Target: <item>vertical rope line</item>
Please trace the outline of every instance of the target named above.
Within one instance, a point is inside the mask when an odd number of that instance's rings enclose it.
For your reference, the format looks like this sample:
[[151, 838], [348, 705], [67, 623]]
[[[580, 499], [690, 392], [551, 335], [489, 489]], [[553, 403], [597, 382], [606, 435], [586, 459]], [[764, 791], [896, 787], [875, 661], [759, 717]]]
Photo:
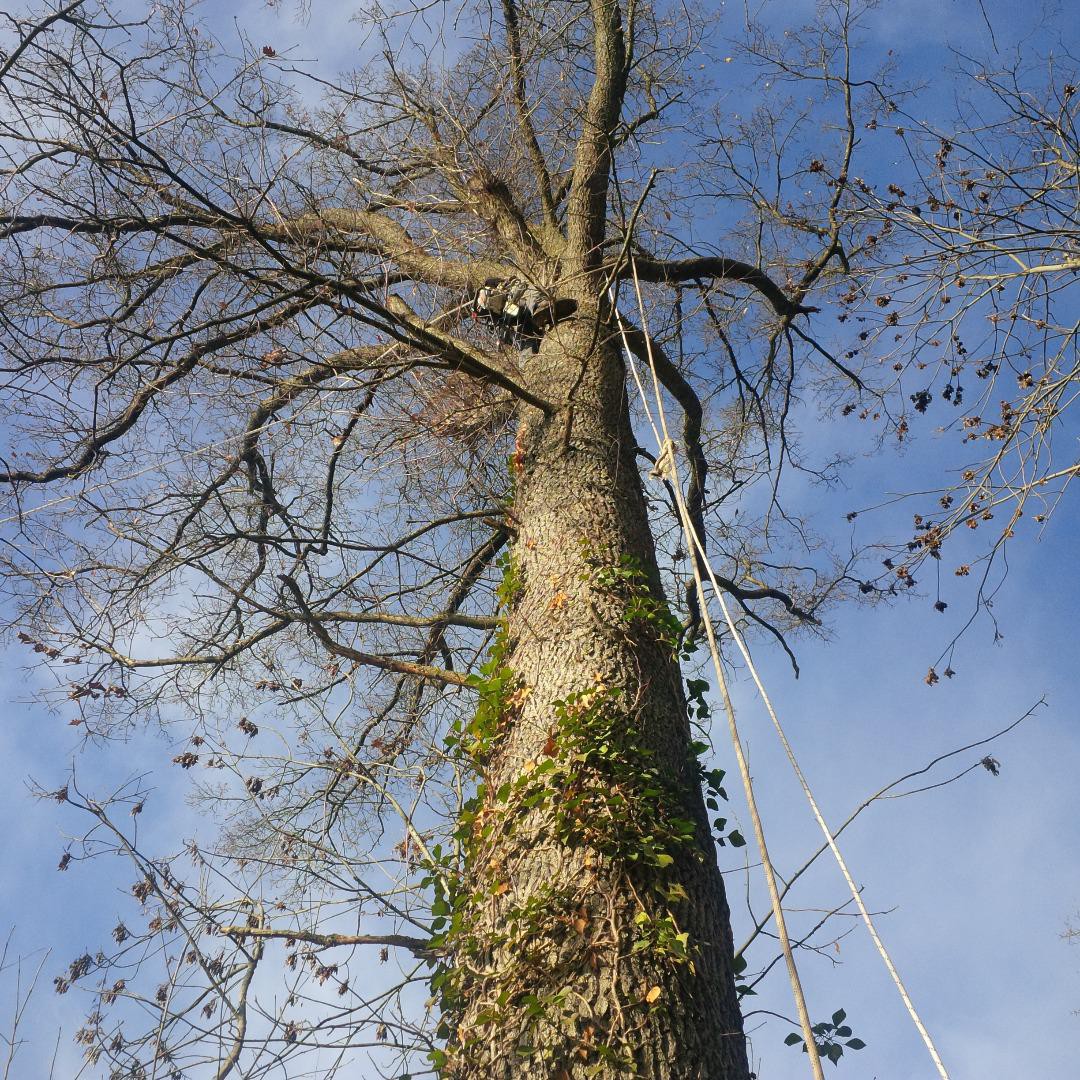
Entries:
[[[745, 755], [708, 607], [704, 584], [694, 557], [694, 576], [711, 656], [723, 704], [764, 872], [777, 932], [785, 962], [812, 1074], [816, 1080], [824, 1080], [824, 1073], [788, 931], [774, 871], [768, 851], [763, 824], [758, 808], [754, 786]], [[658, 413], [664, 432], [663, 438], [654, 421], [646, 394], [627, 342], [624, 324], [616, 308], [615, 313], [632, 374], [642, 399], [648, 420], [660, 449], [657, 460], [657, 467], [665, 465], [675, 478], [674, 489], [682, 527], [686, 533], [688, 517], [675, 465], [674, 446], [668, 434], [657, 382]], [[647, 333], [645, 337], [651, 360], [651, 347]], [[656, 383], [655, 366], [651, 364]]]
[[[646, 315], [634, 258], [630, 256], [637, 302], [643, 322], [643, 331], [652, 374], [658, 415], [663, 429], [668, 467], [675, 481], [673, 485], [683, 530], [695, 556], [692, 560], [707, 632], [711, 644], [713, 633], [704, 597], [701, 593], [697, 555], [705, 566], [711, 585], [731, 634], [746, 664], [808, 803], [847, 884], [853, 900], [876, 948], [899, 993], [907, 1011], [923, 1042], [940, 1077], [949, 1080], [948, 1074], [932, 1039], [921, 1019], [884, 944], [834, 837], [826, 822], [760, 677], [747, 646], [733, 619], [700, 537], [690, 521], [685, 507], [675, 459], [675, 447], [668, 433], [660, 385], [652, 355], [651, 340], [645, 324]], [[635, 368], [635, 378], [640, 392], [644, 392]], [[660, 438], [654, 424], [654, 433]]]

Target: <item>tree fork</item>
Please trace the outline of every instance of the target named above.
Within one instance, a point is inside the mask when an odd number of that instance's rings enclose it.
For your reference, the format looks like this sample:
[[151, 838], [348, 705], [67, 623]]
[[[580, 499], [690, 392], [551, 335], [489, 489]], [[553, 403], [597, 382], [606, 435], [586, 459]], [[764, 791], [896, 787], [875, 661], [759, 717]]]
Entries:
[[505, 632], [487, 675], [497, 683], [496, 716], [470, 746], [481, 781], [457, 831], [468, 864], [459, 895], [446, 902], [450, 928], [442, 938], [452, 960], [436, 977], [445, 1009], [446, 1049], [435, 1054], [444, 1076], [518, 1078], [637, 1075], [665, 1080], [746, 1080], [749, 1074], [735, 986], [729, 913], [702, 795], [678, 660], [676, 624], [664, 603], [631, 432], [621, 355], [594, 309], [592, 320], [581, 314], [551, 331], [527, 371], [534, 390], [549, 400], [574, 400], [569, 440], [564, 416], [523, 418], [514, 459], [516, 536]]

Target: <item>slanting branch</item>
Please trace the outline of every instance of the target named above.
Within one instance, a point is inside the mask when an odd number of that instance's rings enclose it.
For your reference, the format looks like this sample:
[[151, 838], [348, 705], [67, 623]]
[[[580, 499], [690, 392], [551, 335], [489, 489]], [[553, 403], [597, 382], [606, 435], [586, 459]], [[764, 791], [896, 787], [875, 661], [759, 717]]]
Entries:
[[402, 298], [392, 295], [387, 299], [386, 308], [411, 337], [414, 345], [436, 353], [445, 363], [476, 379], [496, 385], [536, 408], [549, 417], [556, 411], [554, 405], [532, 393], [510, 376], [492, 366], [488, 357], [457, 339], [421, 319]]
[[[642, 362], [652, 367], [661, 383], [682, 407], [684, 414], [683, 438], [690, 469], [690, 477], [686, 495], [688, 516], [701, 545], [701, 549], [693, 548], [692, 555], [704, 574], [701, 560], [705, 558], [706, 538], [704, 519], [705, 482], [708, 466], [701, 445], [702, 408], [696, 393], [659, 346], [641, 330], [624, 322], [627, 344]], [[749, 600], [776, 599], [793, 615], [802, 621], [816, 625], [820, 622], [809, 612], [799, 607], [787, 593], [774, 587], [747, 589], [714, 571], [717, 582], [753, 616], [746, 604]], [[691, 623], [697, 623], [697, 611], [691, 606]]]
[[512, 90], [519, 128], [527, 147], [542, 206], [545, 221], [551, 228], [557, 225], [551, 179], [537, 138], [527, 100], [526, 88], [519, 22], [515, 0], [502, 0]]
[[507, 277], [513, 274], [513, 268], [492, 259], [476, 258], [463, 262], [430, 254], [401, 224], [386, 215], [372, 211], [328, 208], [317, 212], [305, 214], [276, 226], [260, 223], [255, 226], [256, 236], [265, 241], [285, 241], [307, 246], [314, 241], [325, 242], [337, 235], [342, 238], [350, 238], [345, 246], [350, 250], [364, 251], [384, 257], [399, 273], [403, 272], [411, 278], [431, 285], [470, 290], [477, 290], [488, 277]]
[[283, 307], [267, 317], [235, 330], [218, 335], [202, 342], [171, 368], [145, 385], [133, 395], [121, 413], [117, 417], [86, 437], [79, 452], [66, 463], [58, 463], [41, 470], [13, 470], [0, 472], [0, 482], [11, 483], [46, 484], [58, 480], [75, 478], [90, 469], [104, 457], [108, 447], [130, 431], [158, 396], [193, 372], [203, 359], [231, 345], [242, 342], [267, 330], [281, 325], [311, 306], [311, 297], [304, 297]]
[[[644, 331], [627, 323], [624, 327], [628, 346], [642, 363], [653, 367], [660, 382], [676, 400], [682, 409], [684, 417], [682, 436], [690, 471], [686, 497], [688, 517], [704, 549], [707, 543], [704, 519], [704, 497], [708, 465], [701, 444], [703, 410], [697, 394], [654, 339], [649, 339]], [[698, 558], [699, 554], [695, 548], [694, 557]]]
[[40, 34], [48, 30], [50, 26], [59, 21], [70, 21], [71, 14], [85, 3], [85, 0], [75, 0], [63, 8], [42, 19], [31, 27], [11, 54], [5, 58], [0, 68], [0, 80], [2, 80], [14, 66], [24, 52]]
[[[910, 780], [928, 773], [940, 763], [973, 749], [982, 747], [1003, 737], [1031, 717], [1041, 707], [1046, 705], [1046, 698], [1042, 697], [1016, 720], [988, 736], [937, 756], [925, 765], [890, 782], [863, 800], [832, 833], [832, 839], [837, 839], [865, 810], [878, 801], [905, 797], [952, 784], [980, 767], [993, 773], [994, 759], [984, 756], [948, 778], [926, 786], [899, 792], [893, 790]], [[827, 841], [817, 848], [794, 873], [789, 874], [780, 896], [784, 900], [796, 883], [829, 848]], [[735, 953], [737, 958], [741, 957], [772, 919], [772, 911], [758, 919], [748, 938]]]
[[[705, 478], [708, 473], [708, 464], [701, 446], [702, 408], [697, 394], [662, 349], [641, 330], [625, 323], [626, 342], [640, 361], [653, 367], [665, 390], [670, 393], [683, 409], [683, 443], [690, 468], [690, 476], [686, 492], [686, 507], [691, 526], [701, 542], [701, 550], [692, 544], [691, 556], [705, 573], [701, 563], [706, 546], [705, 521]], [[819, 624], [810, 612], [801, 608], [782, 590], [763, 586], [759, 589], [747, 589], [713, 570], [717, 582], [753, 616], [753, 612], [746, 606], [747, 600], [770, 599], [777, 600], [800, 621]], [[690, 619], [691, 630], [697, 624], [700, 614], [691, 598]]]
[[617, 128], [625, 96], [628, 61], [619, 0], [591, 0], [595, 76], [583, 117], [582, 128], [575, 151], [566, 211], [568, 254], [585, 272], [597, 268], [605, 231], [613, 136]]
[[230, 1050], [217, 1072], [215, 1080], [225, 1080], [232, 1073], [238, 1062], [245, 1046], [248, 1029], [248, 1001], [251, 984], [263, 955], [263, 945], [261, 941], [257, 941], [246, 966], [237, 993], [237, 1003], [231, 1007], [235, 1022], [235, 1033]]
[[319, 617], [308, 605], [296, 581], [286, 573], [277, 576], [292, 596], [302, 613], [304, 623], [331, 654], [354, 661], [360, 664], [456, 686], [470, 686], [469, 678], [465, 675], [428, 665], [367, 653], [336, 641], [330, 636]]
[[293, 942], [303, 942], [323, 947], [372, 945], [406, 948], [419, 958], [426, 958], [435, 954], [424, 939], [401, 934], [371, 935], [325, 934], [310, 932], [235, 925], [222, 927], [220, 933], [240, 941], [248, 937], [255, 939], [278, 939]]
[[617, 276], [628, 276], [635, 272], [640, 281], [665, 284], [673, 284], [710, 278], [741, 282], [757, 290], [781, 317], [787, 318], [818, 311], [819, 308], [800, 304], [790, 299], [778, 285], [761, 269], [743, 261], [720, 257], [699, 257], [671, 261], [635, 256], [633, 260], [633, 272], [628, 265], [624, 270], [617, 271]]

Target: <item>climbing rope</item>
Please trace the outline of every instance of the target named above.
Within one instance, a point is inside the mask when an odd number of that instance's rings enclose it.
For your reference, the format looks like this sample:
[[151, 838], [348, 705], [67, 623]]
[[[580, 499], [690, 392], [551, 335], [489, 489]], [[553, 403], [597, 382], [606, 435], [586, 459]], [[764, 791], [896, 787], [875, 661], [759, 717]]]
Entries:
[[[697, 559], [692, 557], [696, 589], [714, 670], [728, 723], [729, 730], [760, 856], [778, 936], [786, 967], [811, 1071], [816, 1080], [824, 1080], [824, 1073], [787, 927], [775, 873], [768, 850], [763, 822], [758, 809], [754, 785], [746, 758], [707, 602], [707, 598]], [[646, 393], [628, 343], [623, 320], [615, 307], [615, 314], [632, 375], [637, 386], [646, 415], [657, 441], [656, 468], [669, 471], [683, 532], [688, 536], [696, 535], [688, 516], [678, 475], [674, 444], [668, 436], [659, 386], [647, 333], [646, 337], [663, 435], [653, 419]]]
[[[646, 311], [633, 256], [630, 260], [635, 292], [650, 369], [659, 428], [653, 419], [645, 390], [629, 347], [623, 322], [616, 309], [616, 316], [630, 368], [659, 448], [658, 461], [664, 464], [671, 479], [681, 526], [690, 551], [700, 607], [735, 750], [757, 834], [758, 822], [751, 778], [745, 770], [744, 757], [712, 624], [699, 567], [704, 567], [727, 626], [745, 662], [791, 766], [816, 820], [839, 867], [864, 924], [940, 1077], [950, 1080], [934, 1043], [919, 1015], [885, 946], [835, 839], [827, 824], [771, 701], [744, 639], [733, 618], [700, 536], [690, 519], [683, 496], [674, 443], [669, 434], [660, 383], [653, 356]], [[758, 839], [778, 932], [787, 963], [812, 1069], [816, 1077], [821, 1075], [820, 1059], [806, 1018], [805, 1003], [786, 932], [782, 925], [782, 909], [776, 889], [774, 876], [761, 833]]]

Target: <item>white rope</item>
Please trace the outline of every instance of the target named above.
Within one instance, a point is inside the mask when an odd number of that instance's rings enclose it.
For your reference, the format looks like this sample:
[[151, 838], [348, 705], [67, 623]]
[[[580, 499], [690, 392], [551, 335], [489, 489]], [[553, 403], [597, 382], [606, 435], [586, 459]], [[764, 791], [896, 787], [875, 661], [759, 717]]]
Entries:
[[[834, 837], [825, 820], [762, 681], [741, 633], [736, 625], [703, 544], [687, 513], [677, 469], [674, 444], [669, 435], [659, 379], [656, 370], [646, 323], [646, 314], [635, 263], [631, 255], [631, 266], [646, 348], [653, 379], [656, 406], [663, 433], [663, 449], [672, 478], [682, 529], [689, 544], [704, 622], [712, 651], [714, 635], [698, 569], [698, 559], [705, 569], [729, 630], [744, 660], [813, 814], [838, 865], [870, 936], [942, 1080], [950, 1080], [932, 1038], [921, 1019], [884, 944]], [[716, 653], [714, 661], [725, 704], [725, 709], [729, 708], [727, 691]], [[627, 356], [643, 401], [646, 397], [632, 357], [627, 347]], [[661, 438], [645, 403], [651, 426], [659, 442]], [[763, 852], [763, 861], [769, 877], [772, 869]], [[741, 757], [741, 749], [736, 736], [735, 743], [737, 756]], [[626, 346], [626, 335], [619, 318], [620, 329]], [[734, 731], [733, 717], [729, 714], [729, 724]], [[779, 905], [774, 904], [774, 916]]]
[[[711, 656], [727, 719], [731, 738], [761, 860], [773, 913], [812, 1074], [816, 1080], [824, 1080], [824, 1073], [787, 927], [774, 869], [768, 851], [763, 824], [758, 808], [753, 782], [745, 755], [711, 619], [709, 615], [705, 590], [696, 559], [691, 560]], [[688, 518], [677, 473], [673, 443], [666, 435], [667, 428], [654, 365], [653, 372], [660, 421], [664, 431], [663, 438], [654, 421], [645, 391], [628, 345], [623, 321], [615, 307], [615, 315], [633, 376], [648, 420], [658, 444], [656, 469], [667, 468], [675, 478], [674, 489], [683, 531], [688, 532]], [[651, 347], [645, 334], [651, 362]]]

